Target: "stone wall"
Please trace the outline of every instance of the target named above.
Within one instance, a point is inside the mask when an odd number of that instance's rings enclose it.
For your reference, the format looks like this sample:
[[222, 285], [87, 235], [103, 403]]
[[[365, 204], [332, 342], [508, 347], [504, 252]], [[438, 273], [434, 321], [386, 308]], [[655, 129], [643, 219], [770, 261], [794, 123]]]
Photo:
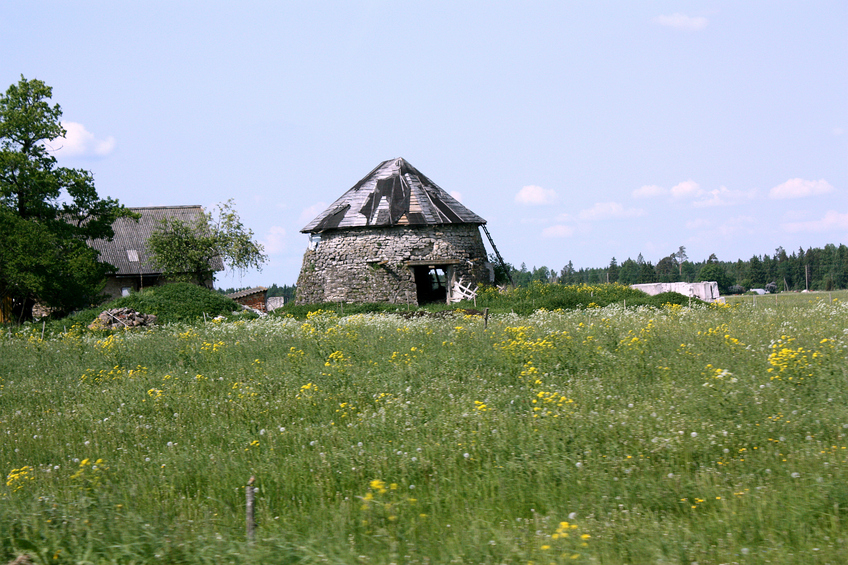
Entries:
[[327, 302], [382, 302], [417, 305], [417, 294], [413, 267], [408, 262], [430, 262], [435, 265], [449, 262], [456, 279], [463, 277], [463, 283], [489, 282], [489, 271], [486, 266], [486, 254], [478, 226], [472, 224], [446, 225], [435, 226], [398, 226], [386, 228], [362, 228], [324, 232], [316, 247], [306, 251], [297, 285], [297, 304]]

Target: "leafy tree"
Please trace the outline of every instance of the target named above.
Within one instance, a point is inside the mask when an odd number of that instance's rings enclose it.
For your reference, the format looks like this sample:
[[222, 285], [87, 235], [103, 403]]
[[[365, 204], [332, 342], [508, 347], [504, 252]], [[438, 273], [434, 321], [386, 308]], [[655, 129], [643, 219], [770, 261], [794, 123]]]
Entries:
[[275, 297], [280, 296], [285, 298], [287, 302], [295, 300], [296, 290], [296, 285], [282, 285], [281, 287], [273, 283], [272, 286], [268, 288], [267, 297]]
[[694, 262], [689, 261], [685, 261], [682, 266], [682, 270], [681, 281], [688, 282], [692, 282], [696, 275], [698, 269]]
[[571, 260], [567, 265], [563, 267], [563, 268], [560, 272], [559, 282], [564, 285], [569, 284], [573, 284], [576, 271]]
[[112, 266], [98, 262], [98, 253], [86, 245], [88, 239], [109, 239], [113, 237], [112, 224], [117, 218], [134, 215], [112, 198], [101, 199], [97, 194], [91, 173], [85, 170], [58, 167], [56, 159], [48, 150], [46, 144], [63, 137], [66, 132], [60, 121], [63, 112], [58, 104], [51, 106], [52, 88], [39, 80], [28, 80], [23, 77], [0, 96], [0, 300], [12, 298], [14, 315], [19, 319], [31, 318], [32, 306], [37, 302], [65, 312], [98, 301], [105, 274], [113, 270]]
[[[511, 282], [510, 278], [515, 271], [514, 266], [510, 263], [507, 262], [501, 263], [500, 259], [494, 253], [489, 255], [488, 260], [493, 267], [494, 273], [494, 279], [493, 283], [496, 285], [505, 285]], [[287, 290], [281, 294], [271, 294], [271, 290], [269, 287], [269, 294], [266, 296], [284, 296], [288, 300], [289, 295]], [[294, 295], [294, 289], [291, 292], [292, 300]]]
[[629, 258], [622, 263], [619, 273], [619, 283], [626, 285], [637, 284], [639, 281], [639, 273], [640, 267], [633, 259]]
[[534, 268], [532, 272], [532, 281], [537, 281], [545, 283], [554, 281], [550, 280], [556, 277], [556, 273], [551, 271], [544, 265], [538, 268]]
[[724, 267], [717, 261], [713, 262], [709, 261], [701, 268], [697, 278], [698, 281], [713, 281], [717, 282], [720, 294], [728, 294], [730, 291], [731, 282]]
[[683, 264], [688, 258], [686, 251], [684, 246], [680, 246], [678, 251], [671, 255], [674, 259], [678, 267], [679, 271], [679, 276], [683, 276]]
[[[679, 281], [678, 268], [674, 255], [671, 255], [660, 260], [655, 268], [657, 276], [658, 282], [675, 282]], [[682, 269], [682, 264], [680, 266]]]
[[240, 272], [253, 268], [260, 270], [267, 259], [262, 245], [254, 240], [252, 230], [245, 228], [235, 210], [233, 200], [217, 205], [218, 215], [217, 220], [209, 213], [202, 214], [194, 223], [185, 222], [177, 218], [165, 218], [161, 225], [148, 239], [152, 266], [160, 269], [166, 277], [176, 281], [192, 282], [201, 285], [213, 280], [217, 262], [221, 261], [225, 266]]
[[620, 269], [614, 256], [611, 260], [607, 270], [608, 280], [607, 282], [611, 283], [618, 282], [619, 273]]
[[516, 286], [525, 286], [529, 284], [532, 280], [532, 274], [527, 268], [526, 263], [522, 262], [519, 270], [512, 268], [511, 272], [511, 276], [513, 281]]
[[755, 255], [749, 260], [749, 276], [751, 280], [751, 284], [757, 287], [763, 287], [767, 282], [765, 269], [759, 257]]
[[654, 268], [650, 261], [646, 262], [639, 263], [639, 283], [642, 284], [648, 283], [652, 283], [656, 282], [656, 273]]

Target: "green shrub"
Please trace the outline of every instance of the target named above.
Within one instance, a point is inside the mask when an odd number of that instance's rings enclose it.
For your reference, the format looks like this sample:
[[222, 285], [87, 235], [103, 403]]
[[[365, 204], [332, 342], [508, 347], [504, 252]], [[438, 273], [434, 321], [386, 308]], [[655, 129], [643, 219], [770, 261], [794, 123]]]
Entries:
[[193, 321], [204, 316], [226, 315], [241, 310], [241, 306], [232, 300], [213, 291], [190, 283], [175, 283], [156, 287], [152, 287], [138, 293], [133, 293], [128, 296], [120, 298], [108, 304], [108, 308], [129, 307], [143, 313], [158, 315], [160, 323]]
[[[285, 316], [289, 315], [299, 319], [304, 318], [311, 312], [315, 312], [319, 310], [335, 313], [341, 315], [384, 312], [404, 312], [408, 309], [406, 305], [383, 303], [348, 303], [330, 302], [332, 303], [300, 304], [289, 303], [282, 307], [275, 310], [272, 314], [274, 316]], [[418, 306], [413, 308], [418, 311]]]
[[[528, 286], [512, 289], [502, 292], [493, 287], [480, 287], [476, 301], [463, 301], [454, 304], [436, 303], [411, 308], [401, 304], [375, 303], [324, 303], [300, 305], [290, 304], [275, 310], [274, 315], [290, 315], [300, 319], [305, 318], [308, 313], [321, 310], [343, 315], [363, 313], [420, 311], [439, 312], [447, 310], [490, 309], [490, 313], [515, 313], [521, 315], [528, 315], [537, 310], [570, 310], [593, 307], [602, 307], [619, 302], [633, 307], [643, 305], [661, 307], [666, 304], [690, 305], [690, 298], [672, 291], [653, 296], [618, 283], [590, 285], [564, 285], [536, 282]], [[703, 304], [698, 299], [692, 299], [692, 304]]]
[[92, 322], [100, 312], [109, 309], [127, 307], [142, 313], [157, 315], [160, 324], [179, 322], [190, 322], [205, 317], [214, 317], [220, 315], [228, 315], [241, 310], [241, 306], [232, 300], [212, 290], [188, 283], [174, 283], [150, 288], [116, 299], [94, 308], [80, 312], [51, 324], [69, 327], [76, 324], [86, 326]]
[[535, 282], [531, 285], [501, 292], [492, 287], [483, 287], [478, 293], [477, 308], [489, 307], [492, 312], [512, 312], [522, 315], [526, 315], [540, 309], [553, 310], [568, 310], [599, 306], [600, 307], [615, 303], [622, 303], [626, 301], [627, 305], [654, 304], [652, 298], [645, 293], [617, 283], [590, 285], [564, 285]]

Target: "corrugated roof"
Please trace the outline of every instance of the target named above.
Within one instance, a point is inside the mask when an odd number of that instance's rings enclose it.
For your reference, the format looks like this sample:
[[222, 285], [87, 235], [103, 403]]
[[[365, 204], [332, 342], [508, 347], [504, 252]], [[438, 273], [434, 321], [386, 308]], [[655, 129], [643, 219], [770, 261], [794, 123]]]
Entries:
[[[138, 221], [128, 218], [118, 218], [113, 225], [114, 237], [112, 241], [101, 240], [91, 240], [88, 245], [100, 252], [100, 261], [108, 263], [118, 268], [116, 275], [154, 275], [162, 272], [148, 264], [150, 256], [147, 246], [147, 240], [153, 231], [159, 228], [163, 219], [178, 219], [187, 224], [193, 225], [204, 212], [201, 206], [168, 206], [166, 207], [146, 207], [128, 208], [132, 211], [141, 215]], [[213, 269], [217, 271], [223, 270], [223, 264], [219, 257], [212, 264]]]
[[248, 296], [256, 294], [265, 293], [268, 288], [260, 286], [246, 289], [225, 295], [234, 300]]
[[384, 161], [302, 229], [302, 233], [313, 233], [342, 228], [380, 226], [458, 224], [486, 224], [485, 220], [471, 211], [402, 158]]

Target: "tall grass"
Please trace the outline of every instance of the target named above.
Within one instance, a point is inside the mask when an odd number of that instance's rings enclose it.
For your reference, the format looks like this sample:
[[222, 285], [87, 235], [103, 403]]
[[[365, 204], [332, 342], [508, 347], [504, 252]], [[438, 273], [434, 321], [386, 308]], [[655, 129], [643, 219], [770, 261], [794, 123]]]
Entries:
[[[0, 334], [0, 467], [0, 562], [25, 552], [37, 563], [111, 562], [570, 563], [836, 563], [846, 561], [848, 392], [846, 384], [847, 306], [824, 301], [800, 306], [624, 308], [620, 305], [492, 316], [486, 329], [480, 316], [404, 318], [398, 315], [313, 312], [304, 320], [281, 317], [231, 323], [175, 324], [139, 333], [92, 334], [75, 328], [41, 339], [39, 330]], [[257, 478], [257, 537], [251, 546], [244, 539], [244, 485], [251, 474]]]

